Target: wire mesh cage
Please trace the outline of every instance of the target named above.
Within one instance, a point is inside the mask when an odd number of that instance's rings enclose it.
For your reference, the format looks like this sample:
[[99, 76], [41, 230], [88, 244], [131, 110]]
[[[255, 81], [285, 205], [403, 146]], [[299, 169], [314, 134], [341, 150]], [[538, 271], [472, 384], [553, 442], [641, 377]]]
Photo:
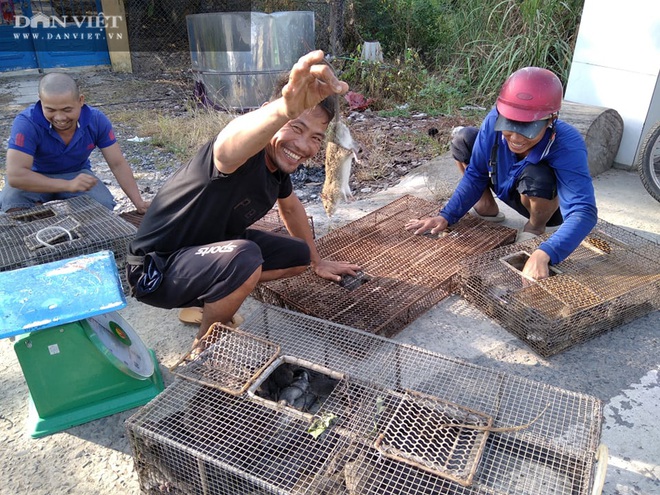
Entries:
[[126, 211], [119, 214], [122, 219], [131, 224], [137, 228], [139, 227], [144, 217], [144, 213], [140, 213], [136, 210], [132, 210], [130, 211]]
[[[277, 208], [273, 208], [263, 217], [252, 225], [251, 228], [278, 233], [288, 234], [287, 230]], [[308, 223], [311, 229], [313, 237], [316, 237], [314, 222], [312, 216], [307, 216]]]
[[602, 333], [660, 308], [660, 245], [623, 228], [600, 220], [589, 235], [566, 260], [552, 267], [549, 278], [536, 281], [523, 277], [521, 271], [527, 258], [546, 237], [500, 248], [465, 260], [457, 274], [457, 282], [460, 294], [502, 325], [542, 356], [550, 356]]
[[216, 322], [210, 330], [210, 336], [215, 344], [202, 351], [199, 355], [182, 361], [174, 366], [171, 370], [177, 376], [217, 388], [233, 395], [238, 395], [247, 390], [257, 377], [279, 354], [279, 346]]
[[[595, 460], [601, 432], [601, 404], [598, 399], [466, 363], [352, 328], [269, 305], [264, 305], [247, 317], [240, 330], [279, 346], [281, 353], [244, 394], [233, 395], [201, 381], [179, 379], [125, 422], [141, 488], [144, 493], [221, 494], [384, 494], [590, 495], [600, 463]], [[319, 400], [312, 406], [295, 402], [308, 393]]]
[[125, 294], [129, 290], [124, 270], [128, 245], [135, 236], [136, 228], [116, 215], [100, 204], [87, 196], [80, 196], [74, 198], [48, 202], [40, 206], [0, 216], [0, 271], [11, 270], [105, 250], [113, 251]]
[[461, 406], [444, 401], [435, 397], [409, 391], [398, 401], [397, 407], [383, 431], [379, 434], [374, 446], [386, 457], [409, 464], [456, 481], [464, 485], [470, 485], [487, 439], [488, 429], [492, 424], [492, 419], [488, 416]]
[[437, 204], [407, 195], [317, 239], [316, 245], [322, 259], [351, 261], [360, 265], [363, 271], [356, 277], [345, 276], [339, 284], [314, 275], [311, 269], [296, 277], [259, 284], [252, 295], [258, 300], [384, 336], [393, 336], [438, 302], [449, 295], [453, 289], [453, 277], [458, 269], [460, 260], [473, 254], [481, 253], [515, 241], [516, 230], [483, 221], [468, 214], [444, 236], [419, 236], [405, 230], [404, 226], [409, 219], [437, 214]]

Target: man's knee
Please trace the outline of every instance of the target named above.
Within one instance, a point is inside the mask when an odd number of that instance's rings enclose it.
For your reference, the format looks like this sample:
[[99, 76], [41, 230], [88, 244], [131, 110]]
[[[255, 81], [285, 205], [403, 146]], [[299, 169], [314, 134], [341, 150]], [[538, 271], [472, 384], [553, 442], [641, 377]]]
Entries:
[[458, 162], [467, 164], [470, 160], [473, 147], [479, 130], [475, 127], [456, 127], [452, 133], [452, 139], [450, 144], [450, 148], [452, 156]]
[[274, 237], [272, 243], [264, 247], [263, 252], [264, 256], [263, 271], [286, 270], [301, 267], [302, 270], [310, 264], [311, 259], [311, 255], [309, 247], [305, 241], [298, 238], [287, 236]]
[[109, 189], [99, 180], [99, 182], [96, 186], [86, 193], [84, 193], [88, 195], [103, 206], [112, 211], [113, 211], [116, 205], [115, 199]]
[[529, 198], [539, 198], [547, 200], [554, 200], [557, 196], [557, 185], [556, 176], [552, 168], [543, 162], [537, 164], [527, 166], [519, 178], [517, 184], [516, 189], [521, 196], [525, 196]]
[[304, 271], [306, 267], [310, 264], [311, 260], [311, 253], [309, 247], [306, 242], [296, 238], [296, 244], [293, 244], [290, 252], [289, 265], [292, 269], [297, 269]]
[[25, 191], [6, 185], [0, 194], [0, 199], [2, 211], [6, 213], [32, 208], [38, 204], [42, 204], [46, 199], [42, 194]]

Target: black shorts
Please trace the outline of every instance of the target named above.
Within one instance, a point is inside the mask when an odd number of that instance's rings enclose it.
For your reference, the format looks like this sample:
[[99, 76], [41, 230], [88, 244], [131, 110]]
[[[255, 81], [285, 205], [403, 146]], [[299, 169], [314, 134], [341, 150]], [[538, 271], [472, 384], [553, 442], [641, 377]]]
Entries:
[[[555, 172], [544, 160], [536, 164], [531, 164], [525, 167], [515, 184], [515, 189], [510, 192], [510, 199], [504, 202], [528, 219], [530, 215], [529, 212], [521, 202], [521, 195], [532, 197], [538, 197], [550, 200], [557, 196], [557, 184]], [[563, 222], [563, 218], [558, 207], [549, 220], [546, 225], [550, 227], [561, 225]]]
[[463, 127], [453, 133], [450, 148], [452, 156], [455, 160], [468, 165], [470, 159], [473, 147], [479, 130], [475, 127], [467, 126], [468, 127]]
[[[521, 194], [532, 197], [538, 197], [546, 199], [554, 199], [557, 195], [557, 184], [555, 172], [544, 160], [537, 164], [527, 165], [509, 192], [509, 199], [503, 202], [528, 219], [531, 215], [521, 202]], [[468, 164], [470, 160], [472, 151], [478, 132], [477, 127], [464, 127], [454, 134], [450, 146], [451, 152], [454, 159], [460, 162]], [[548, 222], [547, 226], [559, 226], [563, 221], [559, 207]], [[489, 187], [493, 189], [492, 182]]]
[[185, 248], [166, 256], [160, 256], [153, 253], [146, 256], [143, 264], [138, 266], [127, 265], [128, 279], [133, 295], [140, 301], [150, 305], [166, 309], [196, 306], [201, 307], [206, 302], [214, 302], [227, 296], [239, 288], [254, 272], [260, 265], [264, 271], [310, 265], [310, 249], [303, 240], [291, 236], [250, 229], [245, 232], [244, 238]]

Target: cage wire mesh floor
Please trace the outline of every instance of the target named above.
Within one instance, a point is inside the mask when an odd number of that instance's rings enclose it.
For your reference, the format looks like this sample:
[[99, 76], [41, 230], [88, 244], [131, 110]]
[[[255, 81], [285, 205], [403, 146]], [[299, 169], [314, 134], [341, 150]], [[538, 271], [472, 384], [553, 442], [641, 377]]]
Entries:
[[621, 227], [600, 220], [588, 236], [566, 260], [551, 268], [551, 276], [539, 281], [524, 279], [520, 271], [526, 259], [543, 240], [538, 239], [500, 248], [465, 260], [457, 274], [457, 284], [461, 295], [522, 340], [541, 356], [550, 356], [602, 333], [660, 308], [660, 245]]
[[[206, 349], [199, 357], [174, 370], [178, 377], [171, 386], [126, 421], [126, 428], [141, 488], [144, 493], [214, 494], [413, 495], [417, 494], [560, 495], [590, 495], [601, 461], [595, 462], [601, 431], [601, 404], [598, 399], [466, 363], [352, 328], [274, 306], [264, 305], [247, 317], [235, 336], [230, 328], [218, 325], [220, 341]], [[219, 374], [207, 372], [220, 366], [226, 371]]]
[[462, 258], [514, 242], [517, 230], [481, 220], [468, 214], [443, 236], [419, 236], [405, 230], [404, 226], [408, 220], [437, 214], [438, 204], [407, 195], [317, 239], [316, 245], [322, 259], [349, 261], [359, 264], [363, 270], [357, 277], [344, 277], [340, 284], [316, 277], [310, 269], [299, 276], [260, 284], [251, 295], [261, 301], [388, 337], [393, 336], [434, 305], [451, 293], [453, 279]]
[[0, 215], [0, 272], [50, 262], [105, 250], [113, 251], [124, 291], [128, 290], [124, 267], [128, 245], [135, 236], [136, 228], [113, 213], [96, 201], [86, 196], [80, 196], [74, 198], [48, 202], [40, 206], [20, 211]]

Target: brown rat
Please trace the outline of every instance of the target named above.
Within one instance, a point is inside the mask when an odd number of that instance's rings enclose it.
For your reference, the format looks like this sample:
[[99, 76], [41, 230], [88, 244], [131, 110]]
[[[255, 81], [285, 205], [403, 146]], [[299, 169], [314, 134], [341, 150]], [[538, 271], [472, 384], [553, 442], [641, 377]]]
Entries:
[[340, 199], [347, 201], [353, 196], [349, 185], [349, 181], [353, 159], [357, 162], [360, 151], [360, 146], [353, 138], [347, 125], [339, 119], [335, 119], [330, 123], [326, 148], [325, 169], [325, 180], [321, 194], [322, 203], [328, 216], [332, 216]]

